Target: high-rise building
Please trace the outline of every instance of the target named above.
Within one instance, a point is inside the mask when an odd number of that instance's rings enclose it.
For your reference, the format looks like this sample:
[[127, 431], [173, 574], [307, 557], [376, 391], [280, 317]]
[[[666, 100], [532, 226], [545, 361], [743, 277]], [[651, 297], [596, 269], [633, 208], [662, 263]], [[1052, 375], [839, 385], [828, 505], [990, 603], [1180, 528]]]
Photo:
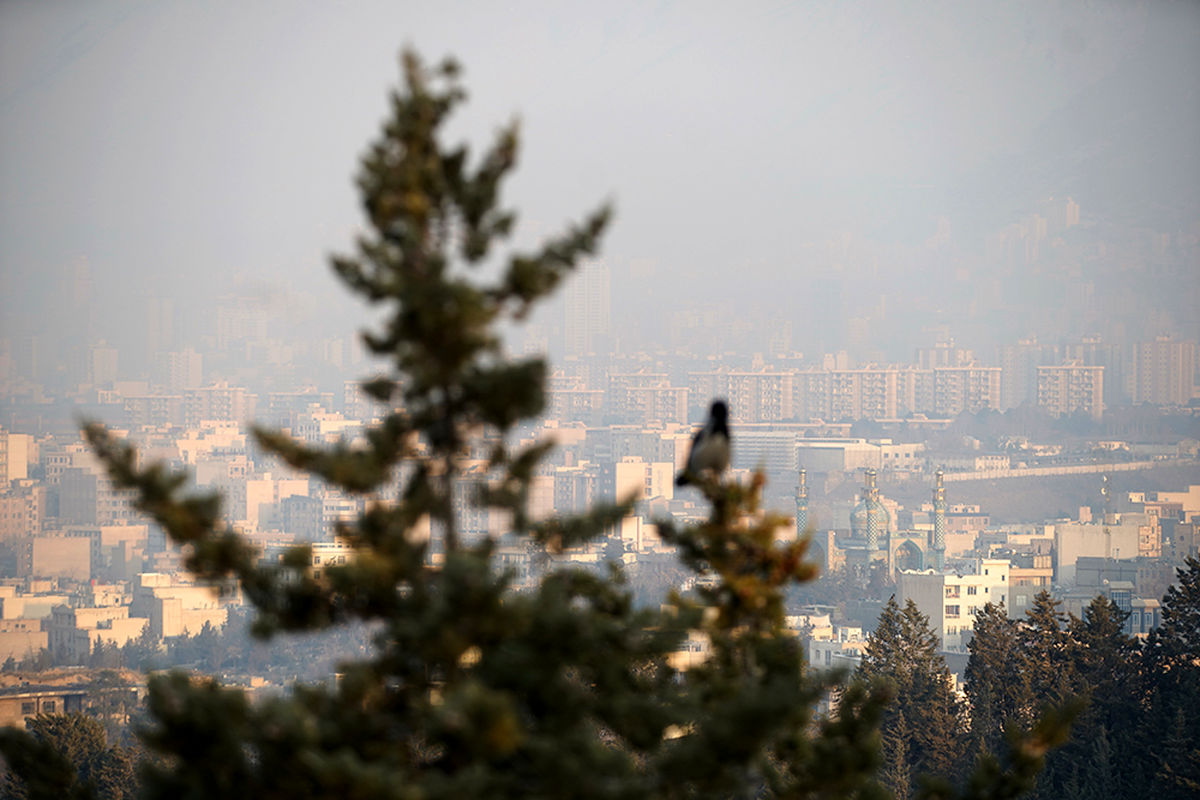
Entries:
[[792, 419], [797, 415], [793, 392], [796, 376], [793, 372], [772, 370], [718, 370], [688, 373], [688, 388], [689, 415], [695, 420], [705, 414], [712, 399], [723, 398], [727, 401], [732, 419], [740, 423], [771, 422]]
[[1192, 398], [1195, 388], [1196, 343], [1188, 340], [1175, 340], [1169, 337], [1159, 337], [1151, 342], [1142, 342], [1134, 345], [1133, 356], [1132, 397], [1134, 403], [1147, 403], [1169, 405], [1186, 405]]
[[918, 348], [916, 355], [917, 365], [922, 369], [931, 369], [936, 367], [959, 366], [965, 366], [975, 362], [975, 356], [973, 350], [957, 348], [953, 339], [936, 342], [932, 347]]
[[997, 409], [1001, 393], [1001, 368], [970, 365], [958, 367], [942, 367], [933, 369], [934, 387], [934, 413], [942, 417], [954, 417], [964, 412], [973, 413], [989, 409]]
[[241, 387], [232, 387], [225, 383], [216, 383], [210, 386], [187, 389], [183, 394], [185, 425], [189, 428], [198, 427], [202, 421], [222, 421], [242, 423], [252, 418], [256, 397]]
[[102, 341], [90, 348], [89, 371], [89, 378], [91, 383], [97, 385], [109, 385], [116, 381], [118, 373], [118, 352], [116, 348], [109, 346], [106, 342]]
[[1104, 368], [1103, 400], [1106, 407], [1128, 404], [1130, 399], [1126, 378], [1126, 357], [1119, 345], [1103, 342], [1100, 336], [1083, 337], [1080, 342], [1068, 344], [1065, 349], [1065, 360], [1075, 361], [1088, 366], [1099, 366]]
[[1038, 407], [1054, 416], [1063, 416], [1081, 412], [1088, 414], [1095, 420], [1102, 416], [1104, 405], [1103, 399], [1104, 367], [1084, 365], [1073, 361], [1062, 365], [1038, 367]]
[[582, 264], [565, 285], [564, 338], [566, 356], [576, 356], [606, 352], [611, 348], [611, 278], [609, 268], [601, 262], [593, 261]]
[[1021, 340], [1013, 345], [1006, 345], [1000, 348], [999, 355], [1001, 378], [999, 410], [1006, 410], [1026, 403], [1037, 404], [1037, 368], [1040, 366], [1060, 363], [1057, 347], [1039, 344], [1035, 338]]

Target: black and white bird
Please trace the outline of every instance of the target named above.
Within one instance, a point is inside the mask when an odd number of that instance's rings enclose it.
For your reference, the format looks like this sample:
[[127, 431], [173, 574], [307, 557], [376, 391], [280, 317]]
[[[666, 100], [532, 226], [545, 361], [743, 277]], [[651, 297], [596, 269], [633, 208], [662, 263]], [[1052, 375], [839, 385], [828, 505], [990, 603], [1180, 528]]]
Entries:
[[703, 426], [693, 437], [691, 449], [684, 467], [676, 479], [676, 486], [683, 486], [691, 483], [703, 473], [711, 471], [715, 475], [719, 475], [729, 466], [731, 449], [731, 439], [727, 423], [728, 411], [725, 401], [717, 400], [712, 403], [707, 420]]

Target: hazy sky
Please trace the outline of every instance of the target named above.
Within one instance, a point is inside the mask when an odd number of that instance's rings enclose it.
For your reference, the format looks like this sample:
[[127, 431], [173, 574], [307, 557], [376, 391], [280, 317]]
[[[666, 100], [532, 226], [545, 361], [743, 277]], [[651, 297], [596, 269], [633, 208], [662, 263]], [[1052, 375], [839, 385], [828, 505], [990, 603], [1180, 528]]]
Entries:
[[[649, 281], [630, 307], [672, 299], [670, 287], [684, 281], [681, 303], [753, 291], [785, 297], [828, 263], [823, 247], [836, 230], [877, 239], [925, 239], [945, 216], [960, 230], [983, 217], [992, 226], [1045, 192], [1073, 192], [1087, 211], [1121, 195], [1194, 223], [1200, 203], [1196, 145], [1200, 140], [1200, 2], [491, 2], [50, 2], [9, 0], [0, 6], [0, 336], [37, 324], [61, 277], [86, 258], [98, 297], [115, 310], [150, 293], [187, 300], [211, 297], [237, 285], [278, 293], [290, 286], [343, 300], [325, 260], [328, 252], [347, 249], [358, 214], [352, 179], [357, 159], [385, 114], [385, 90], [397, 82], [397, 51], [409, 43], [430, 60], [451, 53], [463, 63], [471, 97], [454, 130], [478, 143], [514, 114], [523, 119], [524, 159], [506, 199], [522, 210], [526, 236], [547, 232], [606, 198], [615, 199], [619, 216], [604, 249], [618, 295], [636, 281]], [[1109, 178], [1093, 164], [1128, 144]]]

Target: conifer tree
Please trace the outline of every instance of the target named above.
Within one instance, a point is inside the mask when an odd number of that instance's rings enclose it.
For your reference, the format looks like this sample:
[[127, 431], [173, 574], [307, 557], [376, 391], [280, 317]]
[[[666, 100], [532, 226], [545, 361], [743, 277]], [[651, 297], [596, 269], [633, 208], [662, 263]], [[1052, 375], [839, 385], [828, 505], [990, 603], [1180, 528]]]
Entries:
[[[1138, 666], [1138, 645], [1125, 632], [1126, 613], [1108, 598], [1098, 594], [1085, 609], [1083, 619], [1071, 617], [1068, 628], [1071, 670], [1076, 682], [1076, 691], [1087, 699], [1087, 706], [1074, 725], [1071, 739], [1049, 759], [1048, 771], [1063, 774], [1058, 765], [1071, 765], [1096, 761], [1098, 751], [1117, 752], [1132, 755], [1142, 746], [1138, 740], [1139, 707], [1137, 687], [1140, 681]], [[1137, 779], [1130, 773], [1131, 759], [1121, 758], [1121, 769], [1110, 763], [1106, 782], [1115, 797], [1137, 785]]]
[[972, 737], [976, 747], [984, 752], [998, 752], [1004, 739], [1004, 732], [1013, 726], [1019, 729], [1028, 728], [1034, 721], [1032, 692], [1019, 639], [1019, 627], [1016, 621], [1009, 618], [1003, 605], [989, 603], [977, 612], [972, 639], [967, 646], [970, 654], [965, 673], [965, 692], [969, 700]]
[[1194, 797], [1200, 790], [1200, 716], [1193, 711], [1200, 707], [1200, 560], [1188, 557], [1184, 567], [1177, 569], [1177, 581], [1168, 590], [1162, 601], [1162, 624], [1150, 634], [1142, 651], [1142, 667], [1146, 685], [1144, 690], [1145, 720], [1144, 755], [1149, 764], [1157, 796], [1165, 798]]
[[1074, 675], [1068, 655], [1069, 643], [1065, 617], [1060, 610], [1061, 601], [1055, 601], [1048, 591], [1044, 590], [1035, 595], [1032, 607], [1026, 613], [1026, 617], [1019, 629], [1019, 635], [1024, 657], [1024, 669], [1028, 674], [1035, 702], [1042, 706], [1063, 701], [1072, 694]]
[[99, 721], [79, 713], [66, 714], [42, 714], [29, 718], [25, 733], [9, 728], [0, 729], [0, 748], [9, 767], [0, 783], [0, 797], [4, 800], [35, 800], [52, 797], [69, 798], [101, 797], [116, 800], [134, 797], [137, 791], [134, 760], [131, 751], [118, 745], [109, 746], [103, 725]]
[[[962, 710], [953, 690], [950, 673], [938, 649], [938, 638], [929, 626], [928, 620], [910, 598], [902, 610], [892, 595], [881, 613], [877, 627], [870, 637], [856, 677], [867, 682], [884, 683], [892, 688], [894, 699], [885, 714], [882, 729], [885, 746], [885, 763], [893, 763], [900, 757], [895, 748], [902, 743], [913, 774], [935, 775], [950, 780], [957, 778], [965, 754]], [[908, 733], [901, 737], [896, 728], [902, 725]]]
[[911, 731], [905, 718], [903, 710], [897, 710], [889, 729], [883, 738], [884, 764], [881, 774], [881, 782], [891, 793], [894, 800], [909, 800], [913, 793], [914, 776], [908, 750], [908, 743], [911, 735]]
[[1082, 795], [1087, 800], [1114, 800], [1125, 795], [1119, 789], [1113, 763], [1113, 755], [1105, 727], [1100, 726], [1091, 740], [1091, 755], [1086, 761], [1086, 768], [1083, 772]]

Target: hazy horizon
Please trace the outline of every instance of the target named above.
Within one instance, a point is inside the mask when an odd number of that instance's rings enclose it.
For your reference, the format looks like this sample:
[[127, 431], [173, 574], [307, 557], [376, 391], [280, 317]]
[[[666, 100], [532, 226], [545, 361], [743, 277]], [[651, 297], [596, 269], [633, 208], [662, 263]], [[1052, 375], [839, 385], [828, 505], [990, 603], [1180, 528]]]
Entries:
[[[470, 99], [452, 127], [478, 154], [498, 126], [517, 115], [522, 120], [523, 158], [504, 199], [522, 213], [517, 242], [531, 242], [610, 198], [618, 213], [602, 255], [612, 274], [612, 316], [624, 350], [669, 346], [673, 313], [706, 309], [720, 319], [792, 326], [791, 348], [810, 356], [851, 346], [864, 358], [903, 359], [938, 325], [989, 360], [992, 346], [1026, 335], [1200, 336], [1200, 158], [1200, 48], [1200, 6], [1189, 3], [903, 3], [616, 4], [264, 3], [230, 6], [177, 2], [120, 4], [12, 2], [0, 7], [0, 337], [16, 341], [33, 333], [107, 341], [120, 348], [123, 369], [137, 367], [149, 298], [170, 301], [182, 348], [200, 337], [219, 297], [247, 295], [311, 335], [350, 335], [362, 315], [327, 267], [329, 253], [349, 250], [359, 217], [353, 179], [358, 159], [384, 116], [400, 49], [409, 44], [430, 62], [451, 54], [462, 63]], [[1080, 224], [1014, 256], [1020, 225], [1069, 197], [1080, 207]], [[93, 319], [83, 321], [68, 295], [90, 286]]]

